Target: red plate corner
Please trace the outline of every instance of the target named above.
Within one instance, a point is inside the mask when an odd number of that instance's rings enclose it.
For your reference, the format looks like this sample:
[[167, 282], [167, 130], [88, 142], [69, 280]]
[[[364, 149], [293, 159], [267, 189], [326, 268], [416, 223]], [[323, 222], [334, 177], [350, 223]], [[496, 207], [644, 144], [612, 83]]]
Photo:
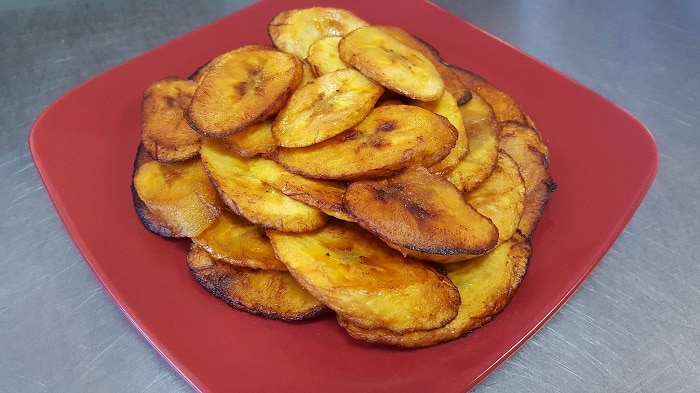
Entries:
[[360, 0], [341, 5], [372, 23], [398, 25], [434, 45], [448, 62], [474, 71], [513, 96], [536, 122], [551, 151], [550, 173], [559, 186], [547, 206], [533, 241], [534, 252], [529, 272], [510, 305], [493, 322], [463, 339], [421, 350], [401, 350], [365, 344], [351, 339], [331, 317], [307, 323], [287, 323], [255, 317], [232, 309], [203, 290], [189, 274], [185, 258], [187, 243], [162, 239], [144, 229], [133, 209], [129, 181], [140, 133], [140, 106], [143, 89], [154, 80], [170, 75], [188, 76], [198, 67], [222, 52], [244, 45], [269, 43], [266, 26], [271, 17], [284, 9], [338, 4], [332, 1], [280, 1], [264, 0], [172, 41], [85, 82], [54, 102], [37, 120], [30, 134], [30, 150], [43, 182], [71, 237], [100, 281], [134, 325], [184, 378], [200, 391], [398, 391], [409, 392], [469, 390], [512, 354], [557, 311], [599, 262], [635, 212], [655, 177], [659, 156], [652, 137], [642, 124], [616, 105], [560, 73], [427, 1], [392, 0], [383, 2]]

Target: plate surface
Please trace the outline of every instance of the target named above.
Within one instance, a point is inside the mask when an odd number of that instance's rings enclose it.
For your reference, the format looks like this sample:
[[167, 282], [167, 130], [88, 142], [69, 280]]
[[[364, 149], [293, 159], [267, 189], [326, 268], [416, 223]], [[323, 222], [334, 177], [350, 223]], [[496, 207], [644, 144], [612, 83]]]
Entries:
[[129, 181], [140, 133], [140, 106], [143, 89], [154, 80], [170, 75], [187, 76], [215, 55], [245, 44], [268, 44], [266, 25], [273, 16], [284, 9], [335, 4], [331, 1], [280, 1], [264, 0], [157, 48], [84, 83], [57, 100], [38, 119], [30, 134], [30, 150], [49, 194], [72, 239], [110, 295], [147, 340], [193, 386], [202, 391], [349, 391], [456, 392], [470, 389], [510, 356], [556, 312], [599, 262], [637, 209], [653, 180], [658, 164], [656, 145], [645, 127], [617, 106], [564, 75], [430, 3], [421, 0], [355, 1], [341, 5], [371, 23], [399, 25], [430, 43], [440, 51], [446, 61], [474, 71], [517, 99], [535, 122], [552, 149], [550, 171], [559, 188], [550, 199], [533, 240], [534, 251], [529, 272], [508, 308], [492, 322], [464, 339], [421, 350], [401, 350], [369, 345], [351, 339], [331, 317], [307, 323], [285, 323], [256, 317], [234, 310], [207, 293], [189, 274], [185, 258], [187, 242], [162, 239], [144, 229], [133, 209]]

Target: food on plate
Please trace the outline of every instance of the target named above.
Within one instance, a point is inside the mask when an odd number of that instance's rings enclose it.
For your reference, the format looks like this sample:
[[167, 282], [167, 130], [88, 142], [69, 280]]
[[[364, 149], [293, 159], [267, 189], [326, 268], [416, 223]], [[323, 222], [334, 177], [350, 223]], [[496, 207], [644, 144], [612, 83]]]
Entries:
[[309, 146], [328, 139], [345, 131], [363, 120], [373, 108], [384, 91], [382, 87], [373, 82], [355, 69], [345, 68], [321, 76], [306, 84], [295, 91], [277, 115], [272, 127], [272, 134], [278, 146], [287, 147], [300, 147]]
[[439, 162], [447, 156], [455, 145], [458, 133], [446, 118], [414, 105], [386, 105], [376, 107], [358, 124], [338, 135], [319, 143], [299, 148], [278, 148], [272, 158], [290, 171], [309, 177], [342, 180], [352, 180], [364, 178], [390, 175], [413, 165], [431, 166]]
[[352, 223], [334, 222], [316, 231], [296, 234], [276, 231], [267, 231], [273, 246], [278, 255], [301, 285], [335, 312], [357, 325], [368, 329], [381, 328], [398, 333], [439, 328], [455, 318], [459, 305], [459, 294], [453, 283], [435, 269], [423, 262], [404, 257]]
[[338, 45], [340, 57], [344, 62], [360, 71], [371, 79], [390, 90], [410, 98], [425, 101], [431, 101], [440, 98], [445, 88], [444, 82], [440, 74], [435, 67], [423, 54], [402, 42], [383, 30], [374, 26], [365, 26], [350, 32], [341, 39]]
[[142, 145], [155, 160], [166, 163], [186, 160], [198, 156], [201, 135], [194, 131], [187, 122], [185, 113], [191, 102], [197, 83], [191, 80], [174, 77], [169, 77], [157, 81], [146, 88], [142, 103]]
[[308, 320], [329, 313], [355, 340], [416, 349], [455, 340], [488, 323], [508, 305], [524, 277], [532, 254], [531, 239], [555, 184], [549, 173], [550, 148], [518, 101], [474, 72], [446, 62], [435, 47], [398, 26], [372, 25], [348, 10], [328, 6], [289, 10], [273, 16], [266, 28], [271, 44], [236, 47], [207, 60], [187, 78], [171, 76], [153, 82], [143, 93], [141, 138], [132, 172], [132, 197], [136, 213], [147, 230], [166, 238], [188, 238], [187, 263], [192, 276], [205, 290], [235, 308], [251, 314], [286, 321]]
[[406, 255], [430, 261], [446, 263], [459, 261], [481, 254], [494, 247], [498, 239], [498, 229], [489, 218], [481, 214], [465, 200], [464, 195], [448, 181], [431, 173], [423, 167], [410, 167], [401, 173], [391, 177], [353, 182], [349, 185], [345, 194], [345, 201], [349, 212], [357, 218], [360, 225]]
[[261, 269], [255, 269], [233, 265], [213, 258], [207, 251], [193, 243], [190, 248], [187, 255], [187, 263], [194, 278], [209, 292], [235, 308], [253, 314], [281, 320], [294, 321], [309, 319], [328, 312], [327, 308], [314, 297], [301, 287], [288, 271]]
[[233, 50], [216, 58], [208, 67], [195, 91], [186, 115], [190, 125], [202, 135], [212, 137], [223, 137], [259, 121], [265, 120], [277, 112], [300, 83], [303, 71], [301, 62], [295, 57], [266, 46], [251, 45]]

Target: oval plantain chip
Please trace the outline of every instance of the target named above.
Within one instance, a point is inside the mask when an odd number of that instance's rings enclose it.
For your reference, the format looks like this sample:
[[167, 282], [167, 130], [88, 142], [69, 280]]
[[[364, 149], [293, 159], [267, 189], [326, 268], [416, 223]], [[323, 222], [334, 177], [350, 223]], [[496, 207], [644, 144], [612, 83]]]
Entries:
[[520, 105], [515, 99], [505, 92], [497, 88], [482, 77], [470, 71], [452, 65], [451, 67], [466, 87], [478, 93], [492, 106], [495, 113], [497, 121], [515, 121], [522, 124], [527, 124], [527, 118]]
[[319, 77], [296, 90], [282, 109], [273, 122], [272, 133], [278, 145], [284, 147], [305, 147], [326, 140], [352, 127], [364, 119], [370, 112], [384, 91], [382, 87], [373, 82], [356, 70], [349, 68], [345, 68]]
[[248, 220], [263, 227], [295, 232], [312, 230], [320, 227], [325, 223], [328, 216], [317, 209], [287, 196], [273, 187], [265, 183], [252, 173], [245, 159], [226, 147], [221, 140], [206, 137], [202, 142], [200, 155], [210, 179], [225, 204], [235, 213], [242, 216]]
[[487, 179], [474, 189], [466, 194], [466, 201], [481, 214], [489, 218], [499, 230], [498, 245], [511, 238], [516, 231], [524, 210], [525, 192], [525, 185], [516, 162], [504, 152], [500, 152], [497, 163], [493, 172]]
[[142, 104], [142, 144], [151, 156], [158, 161], [165, 163], [183, 161], [198, 155], [201, 135], [194, 131], [187, 122], [185, 112], [189, 106], [197, 83], [191, 80], [174, 77], [169, 77], [154, 82], [145, 89]]
[[342, 69], [350, 67], [339, 57], [338, 44], [343, 37], [333, 36], [320, 39], [310, 45], [306, 61], [309, 65], [317, 77]]
[[201, 233], [191, 238], [194, 243], [208, 252], [213, 258], [233, 265], [259, 269], [286, 270], [286, 266], [278, 259], [263, 228], [251, 223], [239, 216], [231, 214], [223, 210], [216, 221]]
[[316, 231], [296, 234], [267, 231], [277, 254], [302, 286], [339, 315], [366, 329], [382, 328], [397, 333], [436, 328], [444, 325], [455, 317], [459, 304], [459, 294], [452, 283], [443, 275], [427, 264], [408, 258], [389, 248], [378, 239], [352, 223], [335, 221]]
[[268, 35], [275, 46], [281, 51], [292, 54], [301, 59], [306, 59], [309, 53], [309, 48], [314, 42], [327, 37], [341, 37], [360, 27], [368, 25], [366, 22], [348, 10], [329, 7], [312, 7], [308, 8], [288, 10], [277, 14], [268, 24]]
[[539, 146], [528, 141], [527, 134], [521, 133], [510, 133], [499, 136], [499, 148], [506, 152], [517, 164], [525, 185], [524, 210], [517, 229], [528, 238], [532, 236], [551, 193], [557, 188], [548, 171], [548, 157], [539, 150]]
[[425, 101], [432, 101], [438, 99], [445, 89], [445, 85], [440, 74], [432, 63], [419, 51], [405, 44], [390, 34], [375, 26], [365, 26], [348, 33], [339, 43], [339, 53], [342, 60], [346, 63], [357, 69], [370, 79], [390, 90], [410, 98]]
[[193, 276], [206, 290], [236, 309], [268, 318], [289, 321], [296, 321], [310, 319], [326, 313], [328, 309], [301, 287], [287, 271], [256, 269], [232, 265], [215, 259], [204, 249], [193, 243], [188, 251], [187, 260], [190, 271]]
[[161, 163], [157, 161], [141, 157], [137, 162], [132, 181], [132, 188], [135, 193], [135, 206], [141, 220], [148, 229], [164, 237], [192, 237], [200, 233], [216, 220], [221, 209], [221, 204], [216, 191], [210, 183], [200, 159], [196, 158], [174, 163]]
[[202, 135], [212, 137], [223, 137], [240, 130], [249, 125], [264, 120], [277, 113], [300, 83], [303, 71], [302, 62], [295, 57], [278, 51], [271, 47], [251, 45], [233, 50], [216, 58], [208, 67], [195, 91], [189, 108], [186, 113], [189, 124]]
[[498, 230], [491, 220], [481, 214], [466, 202], [462, 194], [452, 184], [422, 167], [410, 167], [401, 174], [383, 179], [367, 180], [350, 183], [345, 194], [345, 204], [348, 211], [356, 217], [360, 225], [406, 255], [435, 262], [448, 263], [459, 261], [481, 254], [494, 247], [498, 239]]
[[472, 98], [465, 104], [459, 106], [465, 126], [470, 151], [444, 176], [460, 190], [468, 191], [474, 188], [490, 175], [496, 163], [498, 155], [498, 139], [500, 128], [495, 119], [495, 115], [491, 107], [478, 93], [472, 92]]
[[531, 247], [528, 241], [518, 234], [489, 253], [468, 261], [445, 265], [446, 274], [459, 290], [461, 298], [461, 303], [457, 317], [445, 326], [437, 329], [399, 334], [381, 328], [371, 329], [363, 328], [341, 315], [336, 316], [340, 324], [344, 327], [352, 337], [369, 342], [410, 348], [425, 347], [454, 340], [467, 334], [489, 322], [504, 309], [511, 299], [526, 273], [531, 255]]
[[448, 120], [425, 109], [410, 105], [387, 105], [374, 108], [363, 121], [350, 129], [330, 139], [310, 146], [297, 148], [280, 148], [273, 154], [272, 158], [290, 171], [307, 177], [344, 180], [351, 180], [390, 175], [412, 165], [432, 166], [446, 157], [455, 145], [458, 133]]

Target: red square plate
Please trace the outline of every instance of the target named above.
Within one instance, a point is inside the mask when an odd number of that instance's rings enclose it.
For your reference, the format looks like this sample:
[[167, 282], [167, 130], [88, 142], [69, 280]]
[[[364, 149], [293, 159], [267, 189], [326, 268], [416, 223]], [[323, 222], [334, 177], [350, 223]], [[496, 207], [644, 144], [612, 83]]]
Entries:
[[289, 8], [334, 4], [326, 0], [263, 1], [168, 43], [104, 73], [75, 88], [50, 106], [37, 120], [30, 135], [30, 149], [47, 190], [71, 237], [101, 282], [134, 325], [184, 378], [201, 391], [403, 391], [464, 391], [474, 386], [522, 345], [559, 309], [599, 262], [637, 209], [655, 176], [659, 158], [655, 144], [645, 127], [620, 108], [569, 78], [425, 0], [359, 0], [342, 4], [370, 23], [397, 24], [434, 45], [448, 62], [473, 70], [516, 98], [537, 124], [551, 148], [551, 174], [559, 186], [547, 205], [533, 241], [534, 252], [529, 272], [508, 308], [494, 321], [466, 338], [421, 350], [401, 350], [368, 345], [351, 339], [331, 317], [307, 323], [286, 323], [255, 317], [232, 309], [203, 290], [189, 274], [185, 260], [186, 242], [164, 240], [144, 229], [133, 209], [129, 181], [140, 133], [140, 106], [143, 89], [154, 80], [170, 75], [187, 76], [215, 55], [242, 45], [269, 43], [266, 25], [275, 14]]

